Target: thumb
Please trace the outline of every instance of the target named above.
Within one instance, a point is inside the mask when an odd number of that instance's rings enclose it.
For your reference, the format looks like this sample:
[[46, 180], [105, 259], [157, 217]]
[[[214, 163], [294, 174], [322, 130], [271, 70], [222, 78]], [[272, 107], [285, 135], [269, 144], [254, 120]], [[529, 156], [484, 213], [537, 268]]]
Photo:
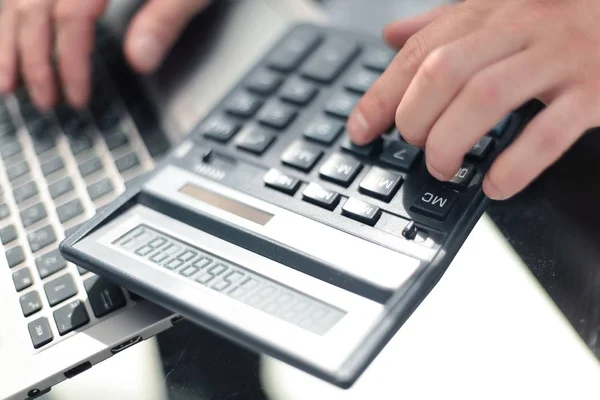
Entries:
[[425, 13], [406, 19], [396, 21], [389, 24], [384, 28], [384, 40], [392, 47], [396, 49], [400, 49], [410, 37], [424, 28], [439, 17], [449, 12], [457, 6], [457, 4], [450, 4], [437, 7]]
[[149, 73], [155, 70], [161, 63], [181, 33], [194, 16], [207, 7], [213, 0], [150, 0], [135, 16], [128, 31], [125, 43], [125, 53], [132, 66], [141, 73]]

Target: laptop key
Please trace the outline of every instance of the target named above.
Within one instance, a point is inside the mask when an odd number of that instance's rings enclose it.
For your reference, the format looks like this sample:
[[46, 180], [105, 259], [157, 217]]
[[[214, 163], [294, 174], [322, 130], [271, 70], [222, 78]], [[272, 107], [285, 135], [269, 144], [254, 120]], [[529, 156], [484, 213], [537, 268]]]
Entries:
[[355, 220], [362, 223], [372, 226], [377, 222], [381, 214], [380, 208], [371, 204], [367, 203], [351, 197], [346, 201], [342, 207], [342, 215]]
[[80, 200], [78, 199], [74, 199], [58, 207], [57, 208], [57, 214], [61, 223], [64, 223], [82, 214], [83, 214], [84, 210]]
[[11, 182], [21, 177], [26, 174], [30, 171], [28, 163], [25, 161], [21, 161], [16, 164], [13, 165], [6, 169], [6, 173], [8, 178]]
[[428, 186], [419, 193], [416, 200], [411, 207], [411, 210], [421, 214], [438, 220], [442, 220], [446, 219], [453, 206], [457, 197], [457, 193], [452, 190], [437, 186]]
[[64, 163], [61, 157], [59, 156], [58, 156], [46, 162], [45, 162], [41, 165], [41, 169], [44, 176], [46, 177], [64, 168]]
[[348, 187], [356, 177], [362, 168], [362, 164], [353, 158], [353, 157], [336, 153], [331, 156], [322, 166], [319, 171], [321, 178], [343, 186]]
[[59, 334], [63, 336], [85, 325], [90, 321], [89, 316], [83, 302], [79, 300], [75, 300], [60, 308], [54, 311], [53, 315]]
[[236, 148], [259, 155], [263, 153], [273, 142], [275, 139], [275, 135], [257, 127], [252, 127], [239, 135], [235, 142]]
[[17, 233], [15, 228], [14, 225], [8, 225], [0, 230], [0, 239], [3, 245], [7, 245], [13, 241], [17, 238]]
[[19, 300], [24, 317], [28, 317], [34, 314], [42, 309], [42, 303], [38, 291], [31, 291], [21, 296]]
[[55, 182], [49, 186], [49, 191], [53, 199], [56, 199], [70, 192], [75, 189], [74, 188], [70, 177], [66, 177], [56, 182]]
[[73, 279], [71, 275], [66, 274], [49, 282], [44, 285], [44, 289], [50, 306], [53, 306], [76, 295], [77, 293], [77, 288]]
[[317, 146], [297, 140], [295, 141], [282, 153], [281, 160], [283, 164], [306, 172], [310, 170], [323, 155], [323, 150]]
[[28, 234], [27, 236], [31, 250], [34, 253], [56, 242], [57, 239], [54, 231], [51, 225], [46, 225], [46, 226]]
[[360, 99], [361, 98], [356, 95], [350, 93], [343, 92], [337, 93], [326, 103], [325, 110], [328, 114], [335, 116], [345, 119], [347, 119], [350, 115]]
[[296, 105], [303, 106], [307, 105], [318, 93], [318, 89], [312, 84], [304, 80], [297, 78], [291, 78], [285, 83], [280, 92], [280, 98], [283, 100]]
[[17, 292], [19, 292], [29, 287], [33, 284], [33, 279], [30, 272], [29, 268], [23, 268], [13, 273], [12, 277], [15, 288]]
[[404, 172], [409, 172], [423, 151], [406, 143], [401, 141], [394, 141], [389, 143], [384, 149], [380, 157], [380, 162], [385, 165]]
[[281, 43], [269, 57], [267, 63], [269, 67], [282, 72], [290, 72], [298, 67], [303, 60], [318, 46], [322, 39], [317, 33], [306, 31], [299, 31], [292, 34]]
[[113, 192], [114, 188], [110, 179], [111, 178], [105, 178], [101, 180], [88, 186], [87, 189], [89, 195], [92, 201], [95, 201], [100, 198]]
[[227, 101], [226, 106], [226, 110], [228, 113], [238, 117], [245, 118], [249, 118], [253, 116], [258, 110], [262, 105], [262, 101], [256, 97], [248, 93], [242, 92], [237, 92]]
[[42, 317], [33, 321], [28, 324], [28, 329], [32, 342], [33, 348], [38, 349], [50, 343], [53, 339], [53, 335], [48, 321], [46, 317]]
[[21, 211], [20, 214], [21, 220], [24, 227], [27, 228], [32, 225], [42, 220], [47, 217], [46, 209], [43, 204], [40, 202], [34, 205], [27, 208]]
[[292, 108], [286, 105], [279, 103], [269, 103], [260, 113], [258, 117], [259, 122], [270, 127], [281, 130], [286, 128], [297, 116], [297, 112]]
[[87, 293], [89, 301], [95, 316], [100, 318], [112, 312], [125, 306], [126, 300], [124, 295], [120, 287], [103, 277], [98, 276], [94, 276], [84, 281], [84, 286]]
[[66, 268], [66, 262], [60, 253], [58, 249], [52, 251], [39, 257], [35, 260], [36, 266], [41, 279], [44, 279], [49, 276], [65, 268]]
[[377, 167], [372, 167], [359, 184], [359, 191], [372, 197], [374, 197], [384, 201], [389, 202], [399, 189], [403, 181], [402, 177], [400, 174]]
[[300, 181], [281, 172], [276, 169], [272, 168], [267, 173], [264, 177], [264, 182], [266, 186], [284, 193], [291, 195], [295, 194], [300, 185]]
[[23, 251], [21, 246], [17, 246], [10, 249], [5, 252], [5, 255], [9, 268], [13, 268], [22, 263], [25, 259]]
[[324, 208], [331, 211], [336, 207], [340, 200], [340, 196], [337, 192], [331, 191], [312, 181], [304, 190], [302, 193], [303, 200], [310, 203]]
[[301, 72], [303, 76], [317, 81], [323, 83], [331, 83], [342, 71], [356, 54], [359, 50], [358, 46], [355, 42], [340, 38], [334, 38], [328, 39], [311, 57], [302, 68]]
[[262, 70], [257, 72], [252, 76], [250, 77], [248, 82], [246, 86], [250, 91], [263, 95], [271, 95], [282, 84], [283, 80], [279, 75], [273, 72], [266, 70]]
[[304, 136], [309, 139], [328, 145], [333, 143], [341, 133], [343, 129], [343, 125], [341, 122], [325, 117], [321, 117], [307, 126], [306, 130], [304, 132]]
[[37, 186], [35, 182], [29, 182], [21, 186], [20, 186], [13, 190], [13, 195], [17, 204], [19, 204], [37, 195], [38, 191]]

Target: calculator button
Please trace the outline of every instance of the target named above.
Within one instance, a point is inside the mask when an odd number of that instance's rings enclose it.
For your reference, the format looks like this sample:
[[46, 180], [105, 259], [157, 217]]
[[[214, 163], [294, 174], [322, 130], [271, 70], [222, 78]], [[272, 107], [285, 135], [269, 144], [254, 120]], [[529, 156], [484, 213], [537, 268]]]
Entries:
[[392, 141], [384, 149], [380, 157], [380, 161], [387, 166], [397, 169], [401, 171], [408, 172], [412, 167], [421, 154], [421, 150], [406, 143], [401, 141]]
[[38, 192], [35, 182], [29, 182], [13, 190], [13, 195], [17, 204], [19, 204], [35, 196]]
[[501, 138], [509, 125], [511, 121], [512, 117], [510, 114], [504, 118], [490, 131], [490, 135], [497, 138]]
[[44, 346], [49, 343], [53, 340], [53, 335], [49, 324], [47, 318], [42, 317], [38, 319], [29, 323], [28, 325], [28, 329], [32, 342], [34, 348], [37, 349]]
[[89, 136], [82, 134], [79, 135], [70, 137], [70, 145], [71, 151], [73, 155], [77, 155], [81, 153], [86, 150], [93, 148], [93, 141]]
[[362, 180], [359, 186], [359, 191], [370, 196], [375, 197], [384, 201], [389, 202], [396, 193], [404, 180], [400, 174], [377, 167], [372, 167]]
[[257, 127], [254, 127], [245, 131], [238, 136], [235, 143], [238, 148], [258, 155], [263, 153], [275, 139], [274, 135], [261, 129]]
[[258, 117], [259, 122], [267, 126], [277, 129], [284, 129], [297, 117], [297, 112], [292, 108], [286, 105], [279, 103], [271, 103], [262, 110]]
[[124, 295], [120, 287], [103, 277], [93, 276], [85, 281], [84, 284], [85, 289], [88, 295], [89, 302], [96, 317], [100, 318], [112, 312], [125, 306], [126, 300]]
[[64, 163], [61, 157], [59, 156], [58, 156], [46, 162], [41, 165], [41, 169], [44, 176], [46, 177], [64, 168]]
[[280, 95], [281, 99], [288, 102], [301, 106], [307, 105], [317, 94], [318, 90], [315, 86], [308, 82], [297, 78], [292, 78], [285, 83], [281, 90]]
[[74, 199], [60, 206], [56, 209], [60, 222], [64, 223], [82, 214], [83, 214], [84, 210], [82, 205], [79, 199]]
[[28, 173], [29, 171], [29, 166], [27, 162], [26, 161], [22, 161], [18, 163], [17, 163], [6, 169], [6, 173], [8, 178], [11, 182], [15, 180]]
[[343, 129], [343, 123], [325, 117], [321, 117], [308, 125], [304, 132], [304, 136], [309, 139], [328, 145], [330, 145], [339, 136]]
[[115, 161], [115, 165], [117, 169], [121, 174], [131, 169], [140, 165], [138, 157], [136, 153], [132, 152], [120, 158]]
[[380, 152], [383, 144], [383, 140], [379, 137], [368, 144], [359, 146], [359, 145], [354, 144], [347, 134], [342, 141], [341, 146], [343, 150], [352, 154], [359, 157], [365, 158], [369, 158], [374, 156]]
[[84, 305], [80, 300], [76, 300], [54, 311], [53, 315], [58, 331], [61, 336], [65, 335], [85, 325], [89, 322], [89, 316]]
[[50, 306], [53, 306], [77, 294], [77, 289], [74, 281], [70, 274], [66, 274], [49, 282], [44, 285], [44, 289]]
[[35, 260], [36, 266], [41, 279], [44, 279], [49, 276], [65, 268], [66, 268], [66, 262], [60, 253], [59, 249], [56, 249], [39, 257]]
[[331, 211], [336, 207], [340, 200], [340, 196], [338, 193], [329, 190], [316, 183], [312, 182], [306, 187], [302, 193], [303, 200], [312, 204], [322, 207]]
[[5, 255], [9, 268], [13, 268], [18, 265], [22, 263], [24, 260], [24, 254], [22, 249], [21, 246], [17, 246], [10, 249], [5, 252]]
[[15, 288], [17, 292], [19, 292], [29, 287], [33, 284], [33, 280], [29, 268], [23, 268], [13, 273], [12, 277]]
[[463, 164], [452, 179], [445, 184], [458, 189], [463, 188], [467, 186], [475, 173], [475, 169], [474, 165], [470, 164]]
[[44, 205], [40, 202], [21, 211], [20, 216], [22, 221], [23, 227], [27, 228], [32, 225], [40, 221], [45, 218], [46, 218], [47, 214]]
[[28, 317], [34, 314], [42, 309], [42, 305], [40, 297], [37, 291], [31, 291], [21, 296], [19, 300], [24, 317]]
[[200, 129], [200, 133], [206, 137], [220, 142], [226, 142], [240, 129], [240, 125], [228, 119], [220, 117], [214, 117], [204, 124]]
[[56, 236], [54, 231], [51, 225], [46, 225], [46, 226], [28, 234], [27, 236], [31, 250], [34, 253], [56, 242]]
[[466, 156], [480, 161], [484, 159], [491, 150], [493, 146], [493, 139], [488, 136], [484, 136], [475, 144], [471, 150]]
[[366, 50], [362, 58], [363, 60], [363, 65], [371, 69], [381, 72], [385, 71], [395, 57], [396, 52], [389, 48], [372, 48], [367, 50]]
[[263, 95], [269, 95], [276, 91], [283, 81], [281, 77], [275, 73], [266, 70], [262, 70], [253, 74], [250, 78], [246, 86], [250, 91]]
[[112, 151], [119, 148], [123, 146], [129, 142], [129, 139], [125, 133], [121, 132], [116, 132], [109, 135], [105, 136], [105, 142], [109, 150]]
[[101, 160], [97, 157], [93, 157], [93, 158], [84, 162], [79, 165], [79, 169], [82, 176], [85, 177], [97, 172], [101, 170], [102, 168], [102, 164]]
[[346, 201], [342, 207], [342, 215], [355, 220], [371, 226], [375, 225], [381, 214], [381, 211], [379, 207], [370, 204], [351, 197]]
[[362, 164], [353, 158], [352, 157], [336, 153], [331, 156], [322, 166], [319, 171], [321, 178], [347, 187], [356, 177], [362, 168]]
[[0, 220], [1, 220], [9, 216], [10, 214], [10, 210], [7, 204], [0, 204]]
[[284, 151], [281, 157], [282, 163], [288, 166], [296, 168], [303, 171], [308, 172], [323, 155], [323, 151], [317, 146], [301, 141], [295, 141]]
[[22, 149], [20, 145], [17, 141], [13, 141], [3, 145], [0, 149], [0, 156], [5, 160], [15, 155], [21, 153]]
[[89, 195], [92, 201], [95, 201], [100, 198], [114, 191], [114, 188], [110, 179], [111, 178], [105, 178], [101, 180], [88, 186], [87, 189]]
[[457, 197], [457, 193], [452, 190], [440, 187], [428, 186], [418, 196], [414, 204], [412, 205], [411, 210], [438, 220], [444, 220], [448, 215]]
[[341, 72], [356, 54], [359, 50], [357, 43], [340, 38], [330, 38], [313, 54], [303, 67], [301, 72], [303, 76], [324, 83], [331, 83]]
[[266, 186], [290, 195], [296, 194], [295, 193], [299, 187], [300, 183], [298, 179], [289, 176], [273, 168], [268, 171], [264, 178], [264, 182]]
[[345, 88], [358, 93], [363, 94], [367, 92], [373, 85], [379, 77], [380, 75], [371, 71], [367, 70], [360, 70], [353, 73], [348, 79], [345, 84]]
[[74, 188], [71, 179], [68, 177], [66, 177], [54, 183], [49, 186], [49, 191], [52, 199], [56, 199], [67, 193], [71, 192]]
[[327, 103], [325, 107], [326, 112], [334, 116], [340, 117], [346, 119], [349, 117], [353, 110], [356, 106], [360, 98], [356, 95], [349, 93], [342, 92], [334, 95]]
[[238, 92], [226, 102], [226, 111], [231, 114], [243, 118], [249, 118], [253, 116], [258, 110], [262, 106], [262, 101], [256, 97], [248, 93], [242, 92]]
[[14, 241], [17, 237], [17, 233], [15, 228], [14, 225], [10, 225], [3, 228], [0, 231], [0, 240], [4, 246]]
[[323, 40], [316, 32], [302, 31], [297, 31], [292, 34], [283, 41], [274, 51], [269, 57], [267, 63], [269, 67], [284, 72], [290, 72], [298, 67], [305, 58]]

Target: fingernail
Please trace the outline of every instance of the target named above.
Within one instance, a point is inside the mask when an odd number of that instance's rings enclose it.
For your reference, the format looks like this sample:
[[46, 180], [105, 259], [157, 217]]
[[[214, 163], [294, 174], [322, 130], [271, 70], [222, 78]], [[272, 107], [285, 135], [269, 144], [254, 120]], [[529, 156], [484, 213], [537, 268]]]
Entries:
[[498, 188], [492, 183], [490, 179], [486, 178], [485, 178], [482, 186], [485, 194], [490, 199], [498, 201], [503, 200], [506, 198]]
[[86, 100], [82, 92], [82, 88], [78, 86], [74, 85], [68, 85], [66, 88], [66, 95], [68, 100], [72, 107], [77, 108], [81, 108], [85, 107]]
[[347, 125], [347, 129], [350, 136], [354, 139], [358, 141], [362, 141], [368, 134], [369, 126], [368, 122], [361, 112], [356, 110], [354, 111], [349, 120]]
[[133, 55], [140, 67], [147, 71], [154, 70], [158, 65], [160, 63], [163, 56], [164, 46], [153, 34], [140, 34], [135, 37], [132, 48]]
[[440, 181], [445, 181], [447, 180], [444, 175], [434, 168], [432, 167], [428, 161], [426, 161], [426, 165], [429, 172], [433, 177]]

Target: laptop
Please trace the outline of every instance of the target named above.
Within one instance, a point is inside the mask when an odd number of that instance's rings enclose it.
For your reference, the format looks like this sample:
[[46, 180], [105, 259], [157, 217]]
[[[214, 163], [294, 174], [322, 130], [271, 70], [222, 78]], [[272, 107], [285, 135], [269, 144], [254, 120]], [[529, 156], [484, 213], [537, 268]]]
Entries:
[[99, 362], [172, 326], [178, 320], [176, 315], [64, 259], [58, 251], [58, 245], [68, 232], [87, 219], [125, 190], [126, 186], [150, 169], [169, 146], [168, 138], [151, 118], [153, 109], [140, 95], [142, 91], [128, 71], [120, 53], [120, 45], [102, 24], [98, 30], [97, 51], [94, 57], [93, 98], [86, 112], [76, 112], [63, 103], [52, 113], [42, 115], [33, 105], [24, 89], [0, 100], [0, 186], [2, 190], [0, 205], [0, 237], [3, 255], [0, 265], [0, 399], [20, 399], [38, 397], [63, 380], [74, 377]]

